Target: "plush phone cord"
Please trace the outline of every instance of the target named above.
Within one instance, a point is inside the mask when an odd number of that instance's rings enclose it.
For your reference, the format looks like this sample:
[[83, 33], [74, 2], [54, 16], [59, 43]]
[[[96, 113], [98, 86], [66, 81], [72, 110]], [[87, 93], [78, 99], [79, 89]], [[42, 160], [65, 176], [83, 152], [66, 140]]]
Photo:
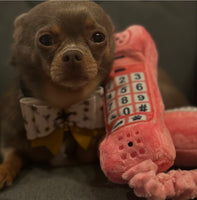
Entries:
[[144, 197], [150, 200], [162, 200], [169, 199], [184, 200], [193, 199], [197, 197], [197, 170], [172, 170], [167, 173], [157, 173], [158, 168], [156, 164], [150, 160], [146, 160], [135, 166], [126, 171], [122, 176], [123, 180], [128, 181], [129, 186], [134, 189], [135, 194], [139, 197]]
[[[197, 169], [191, 170], [171, 170], [166, 173], [157, 173], [158, 169], [157, 165], [150, 160], [145, 160], [147, 161], [142, 162], [134, 167], [126, 171], [122, 176], [123, 179], [128, 182], [129, 186], [134, 189], [135, 194], [139, 197], [145, 197], [151, 200], [163, 200], [168, 199], [185, 200], [197, 198]], [[179, 167], [184, 167], [193, 168], [197, 166], [197, 122], [197, 107], [183, 107], [178, 109], [167, 110], [165, 113], [165, 123], [171, 134], [177, 152], [177, 156], [175, 161], [175, 165]]]

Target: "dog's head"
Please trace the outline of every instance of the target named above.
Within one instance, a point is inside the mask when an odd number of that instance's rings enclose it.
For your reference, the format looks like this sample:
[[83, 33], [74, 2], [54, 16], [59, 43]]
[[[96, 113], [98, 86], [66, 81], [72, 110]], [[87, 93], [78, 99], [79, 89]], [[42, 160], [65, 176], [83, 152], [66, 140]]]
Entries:
[[15, 26], [14, 39], [15, 39], [13, 59], [15, 64], [29, 80], [42, 84], [43, 80], [48, 81], [55, 87], [72, 91], [79, 91], [85, 88], [94, 87], [101, 83], [106, 77], [110, 69], [112, 63], [114, 50], [113, 35], [114, 28], [110, 19], [99, 5], [93, 2], [85, 1], [49, 1], [38, 5], [28, 12], [18, 17], [15, 21]]

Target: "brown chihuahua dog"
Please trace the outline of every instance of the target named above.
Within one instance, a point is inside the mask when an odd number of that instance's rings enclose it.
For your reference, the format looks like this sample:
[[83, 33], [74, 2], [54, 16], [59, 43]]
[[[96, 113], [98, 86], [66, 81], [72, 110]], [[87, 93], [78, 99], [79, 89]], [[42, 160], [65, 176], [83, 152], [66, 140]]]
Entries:
[[20, 108], [19, 101], [24, 95], [38, 98], [44, 101], [49, 105], [53, 107], [66, 109], [71, 105], [85, 99], [104, 81], [108, 74], [112, 65], [114, 49], [113, 31], [114, 31], [113, 25], [110, 19], [99, 5], [93, 2], [85, 1], [49, 1], [38, 5], [28, 12], [16, 18], [15, 23], [13, 54], [12, 64], [19, 69], [19, 76], [11, 88], [3, 98], [2, 105], [6, 105], [5, 107], [1, 106], [1, 152], [4, 160], [0, 166], [0, 189], [5, 185], [9, 186], [24, 164], [26, 160], [49, 162], [54, 157], [48, 150], [42, 147], [32, 148], [27, 140]]

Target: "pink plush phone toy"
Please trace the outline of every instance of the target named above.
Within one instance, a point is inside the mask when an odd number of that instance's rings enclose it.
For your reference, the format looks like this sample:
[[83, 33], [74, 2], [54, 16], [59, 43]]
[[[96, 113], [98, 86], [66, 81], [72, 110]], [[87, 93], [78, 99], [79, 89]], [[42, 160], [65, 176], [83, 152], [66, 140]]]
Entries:
[[100, 145], [100, 154], [101, 166], [104, 172], [110, 180], [119, 183], [125, 182], [122, 177], [123, 173], [129, 173], [132, 169], [143, 161], [148, 160], [152, 160], [158, 166], [158, 170], [162, 171], [166, 170], [173, 165], [175, 157], [175, 149], [169, 132], [164, 123], [164, 107], [157, 83], [157, 51], [154, 42], [146, 30], [140, 26], [132, 26], [125, 31], [116, 35], [116, 58], [110, 75], [106, 85], [105, 106], [105, 119], [107, 131], [107, 135]]
[[[168, 169], [174, 164], [175, 156], [175, 147], [173, 143], [171, 135], [166, 127], [165, 123], [172, 129], [178, 130], [177, 126], [173, 127], [172, 123], [167, 120], [171, 117], [171, 121], [176, 118], [172, 114], [167, 114], [164, 122], [164, 107], [157, 83], [157, 62], [158, 54], [154, 43], [148, 32], [142, 26], [132, 26], [123, 32], [116, 34], [116, 55], [113, 67], [106, 85], [105, 92], [105, 101], [104, 105], [105, 119], [107, 134], [105, 138], [100, 145], [100, 157], [101, 167], [106, 176], [112, 181], [116, 183], [128, 183], [130, 187], [134, 189], [136, 195], [140, 197], [145, 197], [149, 199], [162, 200], [169, 198], [179, 197], [179, 199], [194, 198], [197, 192], [197, 189], [195, 179], [187, 180], [195, 174], [197, 175], [195, 170], [188, 175], [187, 171], [172, 171], [167, 174], [161, 173]], [[180, 181], [181, 179], [190, 183], [190, 186]]]

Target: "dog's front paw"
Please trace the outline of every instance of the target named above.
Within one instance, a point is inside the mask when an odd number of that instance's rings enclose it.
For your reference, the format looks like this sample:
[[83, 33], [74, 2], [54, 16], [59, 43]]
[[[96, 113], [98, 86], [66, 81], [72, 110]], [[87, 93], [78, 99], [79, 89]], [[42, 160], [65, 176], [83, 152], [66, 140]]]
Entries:
[[4, 163], [0, 165], [0, 189], [1, 189], [6, 186], [11, 186], [14, 178], [15, 177], [15, 173], [11, 170], [7, 164]]

